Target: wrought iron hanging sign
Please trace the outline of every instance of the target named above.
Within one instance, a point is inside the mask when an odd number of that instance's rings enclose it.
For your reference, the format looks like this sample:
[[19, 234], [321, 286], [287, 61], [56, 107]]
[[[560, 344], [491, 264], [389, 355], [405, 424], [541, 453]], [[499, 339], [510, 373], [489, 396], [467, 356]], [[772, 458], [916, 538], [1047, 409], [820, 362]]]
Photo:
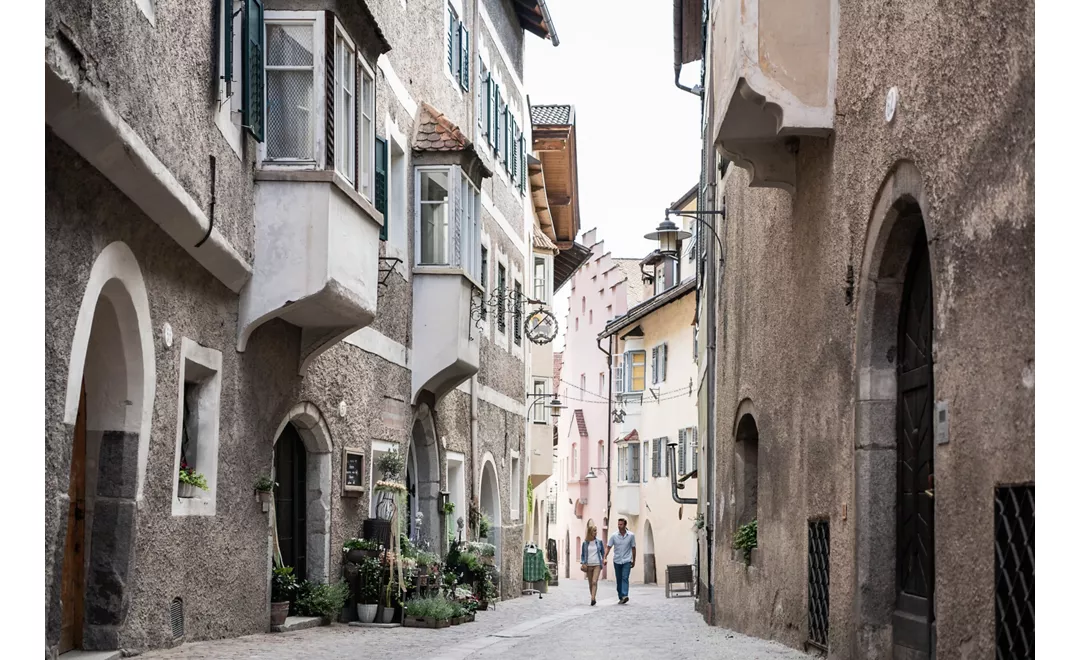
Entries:
[[525, 333], [528, 339], [535, 344], [542, 345], [546, 344], [554, 340], [558, 331], [558, 324], [554, 315], [547, 309], [542, 308], [530, 314], [525, 323]]

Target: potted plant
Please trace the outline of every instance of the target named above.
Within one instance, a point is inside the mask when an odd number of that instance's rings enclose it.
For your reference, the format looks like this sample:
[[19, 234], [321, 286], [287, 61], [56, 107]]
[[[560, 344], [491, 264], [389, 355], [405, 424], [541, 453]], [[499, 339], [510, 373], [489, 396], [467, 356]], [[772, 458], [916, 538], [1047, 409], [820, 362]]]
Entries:
[[346, 561], [351, 563], [358, 564], [362, 562], [365, 558], [377, 557], [382, 548], [380, 543], [374, 539], [366, 539], [350, 538], [344, 544], [343, 549], [346, 555]]
[[[400, 496], [404, 496], [407, 492], [406, 486], [392, 478], [385, 478], [376, 482], [374, 489], [378, 495], [376, 503], [376, 508], [375, 515], [379, 520], [390, 521], [393, 517], [397, 509], [396, 499]], [[385, 454], [383, 458], [390, 456], [396, 456], [396, 453]]]
[[271, 583], [271, 626], [278, 626], [283, 625], [288, 615], [291, 600], [297, 589], [297, 582], [292, 567], [283, 566], [274, 568]]
[[461, 603], [454, 601], [450, 601], [451, 609], [451, 625], [455, 626], [460, 625], [465, 622], [465, 610]]
[[254, 490], [261, 504], [270, 504], [273, 494], [273, 489], [279, 485], [267, 476], [260, 476], [256, 481], [254, 485]]
[[477, 536], [482, 542], [486, 542], [491, 529], [491, 522], [486, 514], [481, 514], [479, 517]]
[[405, 604], [405, 615], [402, 626], [407, 627], [441, 628], [449, 627], [453, 612], [452, 604], [442, 595], [424, 598], [414, 597]]
[[372, 623], [375, 619], [378, 607], [379, 584], [382, 571], [380, 563], [374, 557], [364, 557], [360, 564], [359, 575], [360, 580], [357, 598], [357, 612], [359, 619], [362, 623]]
[[395, 611], [394, 603], [396, 599], [393, 598], [394, 586], [392, 575], [390, 580], [386, 586], [385, 591], [385, 595], [381, 619], [381, 623], [391, 623], [394, 617]]
[[417, 582], [418, 586], [427, 586], [429, 573], [433, 573], [439, 558], [433, 553], [422, 551], [417, 554], [416, 560], [417, 572]]
[[178, 498], [194, 498], [196, 495], [196, 489], [207, 491], [208, 487], [205, 476], [196, 472], [194, 468], [187, 465], [186, 460], [181, 462], [178, 478], [179, 483], [178, 494]]

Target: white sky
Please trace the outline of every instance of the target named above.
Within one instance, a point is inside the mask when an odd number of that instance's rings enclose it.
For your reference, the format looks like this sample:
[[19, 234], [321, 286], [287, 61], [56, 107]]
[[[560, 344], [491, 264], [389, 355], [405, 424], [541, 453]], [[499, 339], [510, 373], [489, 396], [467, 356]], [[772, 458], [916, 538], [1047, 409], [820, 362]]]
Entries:
[[[675, 87], [673, 65], [672, 4], [657, 0], [546, 0], [560, 43], [558, 47], [525, 32], [525, 84], [532, 104], [574, 104], [577, 130], [581, 233], [595, 227], [614, 257], [641, 257], [655, 247], [642, 237], [663, 221], [663, 209], [690, 189], [698, 180], [700, 157], [699, 127], [700, 107], [698, 98]], [[553, 300], [561, 328], [554, 350], [562, 350], [568, 283]], [[684, 67], [682, 82], [696, 81], [698, 64]]]

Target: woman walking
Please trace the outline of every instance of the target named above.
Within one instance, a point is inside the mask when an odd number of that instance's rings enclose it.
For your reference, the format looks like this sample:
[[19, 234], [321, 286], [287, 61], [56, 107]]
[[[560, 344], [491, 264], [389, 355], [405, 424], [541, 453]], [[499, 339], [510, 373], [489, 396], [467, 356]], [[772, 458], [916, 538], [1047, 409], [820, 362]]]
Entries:
[[597, 586], [600, 574], [605, 558], [605, 549], [602, 541], [597, 538], [597, 527], [591, 518], [587, 524], [586, 537], [582, 544], [581, 551], [581, 570], [585, 573], [589, 583], [591, 598], [591, 605], [595, 607]]

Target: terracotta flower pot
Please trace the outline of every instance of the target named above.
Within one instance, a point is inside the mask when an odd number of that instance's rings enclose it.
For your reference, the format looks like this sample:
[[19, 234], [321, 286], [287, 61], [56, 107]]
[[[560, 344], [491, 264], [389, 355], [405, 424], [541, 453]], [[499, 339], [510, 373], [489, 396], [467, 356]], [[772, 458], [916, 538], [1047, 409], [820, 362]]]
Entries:
[[290, 605], [290, 601], [271, 603], [271, 626], [279, 626], [284, 624], [288, 616]]

